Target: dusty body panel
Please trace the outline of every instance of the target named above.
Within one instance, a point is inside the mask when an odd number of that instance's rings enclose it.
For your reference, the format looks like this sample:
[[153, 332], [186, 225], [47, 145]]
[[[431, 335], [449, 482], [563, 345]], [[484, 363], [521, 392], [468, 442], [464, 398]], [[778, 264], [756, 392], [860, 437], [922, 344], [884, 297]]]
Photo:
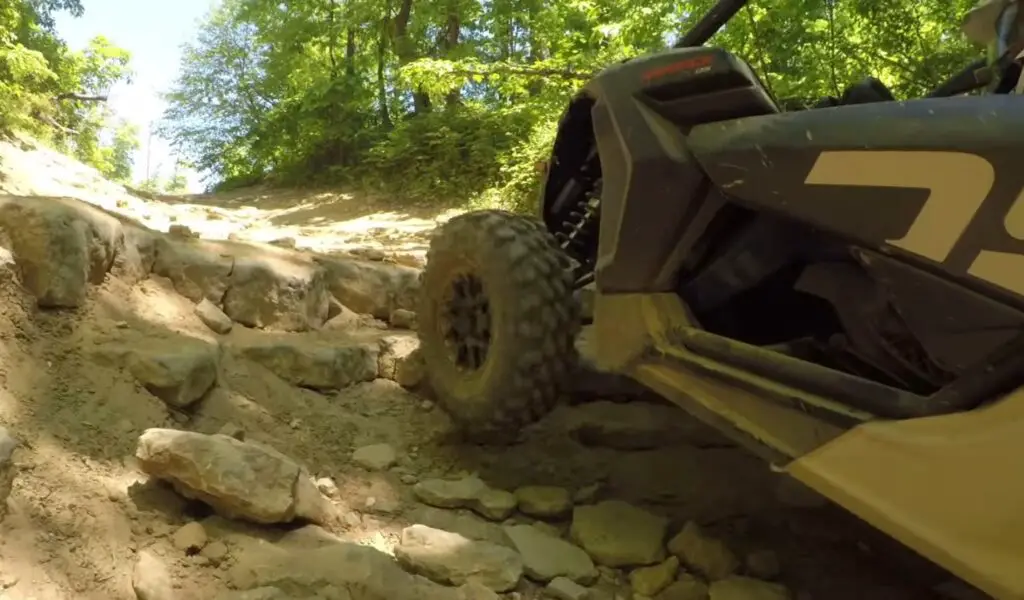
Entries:
[[1017, 273], [1024, 262], [1024, 244], [1017, 214], [1024, 210], [1024, 172], [1019, 165], [1019, 148], [1024, 135], [1024, 110], [1018, 97], [989, 96], [874, 103], [725, 121], [695, 127], [687, 139], [689, 148], [712, 180], [733, 198], [756, 209], [787, 215], [870, 248], [884, 248], [921, 267], [939, 267], [962, 283], [1002, 294], [1009, 302], [1022, 303], [1019, 278], [1006, 275], [1010, 262]]
[[[674, 333], [693, 326], [682, 301], [674, 294], [651, 295], [597, 295], [595, 307], [595, 331], [598, 350], [597, 360], [600, 367], [625, 373], [772, 462], [782, 465], [794, 457], [804, 455], [841, 434], [844, 429], [814, 417], [806, 407], [817, 405], [848, 413], [851, 420], [859, 421], [869, 416], [846, 408], [825, 398], [781, 385], [696, 355], [673, 339]], [[771, 388], [786, 398], [800, 398], [799, 406], [766, 399], [759, 389]], [[727, 377], [739, 377], [749, 382], [745, 389], [727, 381]]]
[[[596, 296], [595, 329], [600, 366], [624, 372], [887, 534], [998, 599], [1024, 599], [1024, 510], [1024, 471], [1020, 470], [1019, 457], [1024, 454], [1024, 389], [988, 407], [954, 415], [895, 421], [875, 420], [861, 412], [849, 415], [862, 422], [846, 429], [721, 378], [730, 367], [695, 355], [677, 340], [674, 333], [693, 326], [684, 304], [673, 294]], [[832, 404], [829, 399], [790, 389], [808, 404]], [[786, 387], [776, 382], [760, 381], [762, 385]]]
[[787, 472], [891, 536], [999, 599], [1024, 599], [1024, 510], [1024, 472], [1019, 461], [1024, 452], [1024, 390], [1018, 390], [994, 405], [968, 413], [912, 420], [865, 423], [788, 465]]

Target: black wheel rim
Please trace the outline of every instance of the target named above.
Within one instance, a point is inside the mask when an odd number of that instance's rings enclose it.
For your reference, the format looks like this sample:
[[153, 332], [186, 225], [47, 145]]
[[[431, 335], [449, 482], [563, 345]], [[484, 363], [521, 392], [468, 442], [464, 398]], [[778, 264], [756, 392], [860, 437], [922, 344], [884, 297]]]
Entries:
[[462, 370], [475, 371], [481, 368], [486, 361], [491, 339], [491, 319], [490, 304], [482, 281], [476, 276], [469, 274], [460, 274], [452, 282], [447, 302], [442, 305], [442, 330], [451, 360]]

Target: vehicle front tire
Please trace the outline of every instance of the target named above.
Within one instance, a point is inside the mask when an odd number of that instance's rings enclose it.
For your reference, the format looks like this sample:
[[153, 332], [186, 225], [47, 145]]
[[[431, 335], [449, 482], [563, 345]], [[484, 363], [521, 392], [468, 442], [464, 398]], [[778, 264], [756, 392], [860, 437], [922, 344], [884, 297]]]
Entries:
[[575, 340], [580, 327], [569, 260], [552, 236], [538, 220], [506, 212], [489, 210], [461, 214], [439, 227], [432, 239], [422, 279], [417, 313], [421, 352], [431, 386], [441, 406], [471, 440], [506, 444], [517, 439], [522, 429], [547, 414], [558, 401], [564, 385], [577, 364]]

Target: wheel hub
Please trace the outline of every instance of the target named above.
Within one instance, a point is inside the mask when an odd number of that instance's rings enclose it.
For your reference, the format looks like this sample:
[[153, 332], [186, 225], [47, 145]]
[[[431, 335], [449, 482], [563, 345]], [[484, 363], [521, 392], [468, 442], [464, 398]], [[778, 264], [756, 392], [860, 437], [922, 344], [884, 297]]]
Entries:
[[463, 274], [456, 277], [451, 286], [449, 297], [442, 309], [442, 331], [451, 357], [457, 366], [463, 369], [475, 371], [481, 368], [486, 360], [491, 339], [491, 317], [489, 301], [482, 282], [477, 276], [469, 274]]

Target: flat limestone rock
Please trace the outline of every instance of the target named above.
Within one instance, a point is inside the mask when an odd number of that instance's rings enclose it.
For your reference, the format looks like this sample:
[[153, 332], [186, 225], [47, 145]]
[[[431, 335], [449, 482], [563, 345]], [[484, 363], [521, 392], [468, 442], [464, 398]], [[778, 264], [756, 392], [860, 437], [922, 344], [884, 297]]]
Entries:
[[385, 470], [394, 465], [397, 460], [397, 455], [395, 450], [390, 444], [380, 443], [360, 447], [353, 452], [352, 461], [356, 464], [370, 471], [380, 471]]
[[517, 489], [514, 493], [518, 502], [518, 510], [526, 515], [541, 518], [557, 518], [567, 515], [572, 509], [573, 504], [570, 492], [565, 488], [554, 486], [524, 486]]
[[651, 565], [661, 562], [665, 557], [664, 542], [668, 524], [666, 519], [621, 501], [610, 500], [591, 505], [577, 506], [574, 510], [570, 534], [573, 540], [581, 546], [598, 564], [614, 568]]
[[680, 566], [679, 558], [671, 555], [668, 559], [657, 565], [639, 568], [630, 573], [630, 581], [633, 592], [646, 596], [653, 596], [668, 587], [674, 580]]
[[489, 521], [469, 511], [441, 509], [425, 505], [417, 505], [408, 516], [411, 521], [419, 524], [423, 524], [433, 528], [460, 534], [468, 539], [489, 542], [510, 547], [514, 547], [501, 525]]
[[698, 525], [692, 521], [687, 523], [679, 533], [668, 542], [668, 551], [677, 557], [690, 569], [702, 575], [709, 581], [716, 581], [727, 577], [735, 572], [740, 565], [738, 558], [727, 546], [723, 541], [707, 536]]
[[240, 355], [263, 366], [282, 379], [294, 385], [322, 390], [329, 389], [340, 389], [358, 383], [372, 381], [378, 375], [378, 349], [372, 344], [351, 342], [347, 343], [326, 343], [297, 339], [273, 339], [257, 341], [237, 347]]
[[532, 525], [512, 525], [504, 528], [506, 534], [523, 559], [525, 573], [531, 579], [545, 583], [557, 577], [566, 577], [580, 584], [589, 585], [596, 581], [599, 574], [593, 562], [585, 551], [562, 539], [553, 536]]
[[457, 585], [475, 582], [497, 592], [509, 591], [517, 586], [523, 574], [523, 561], [517, 552], [507, 547], [487, 542], [470, 540], [458, 534], [444, 531], [417, 524], [406, 528], [402, 531], [401, 542], [394, 550], [396, 558], [401, 565], [413, 572], [421, 574], [438, 583]]
[[492, 488], [476, 476], [469, 476], [456, 480], [430, 479], [419, 482], [413, 488], [413, 492], [420, 501], [431, 506], [442, 508], [467, 508], [489, 519], [499, 521], [508, 518], [516, 508], [517, 501], [513, 493]]
[[[250, 596], [238, 596], [236, 600], [355, 600], [498, 600], [494, 594], [477, 584], [466, 584], [456, 588], [438, 584], [418, 575], [407, 573], [389, 556], [371, 547], [338, 541], [324, 543], [313, 548], [291, 547], [263, 544], [244, 549], [227, 572], [229, 585]], [[286, 590], [287, 594], [273, 595]]]

